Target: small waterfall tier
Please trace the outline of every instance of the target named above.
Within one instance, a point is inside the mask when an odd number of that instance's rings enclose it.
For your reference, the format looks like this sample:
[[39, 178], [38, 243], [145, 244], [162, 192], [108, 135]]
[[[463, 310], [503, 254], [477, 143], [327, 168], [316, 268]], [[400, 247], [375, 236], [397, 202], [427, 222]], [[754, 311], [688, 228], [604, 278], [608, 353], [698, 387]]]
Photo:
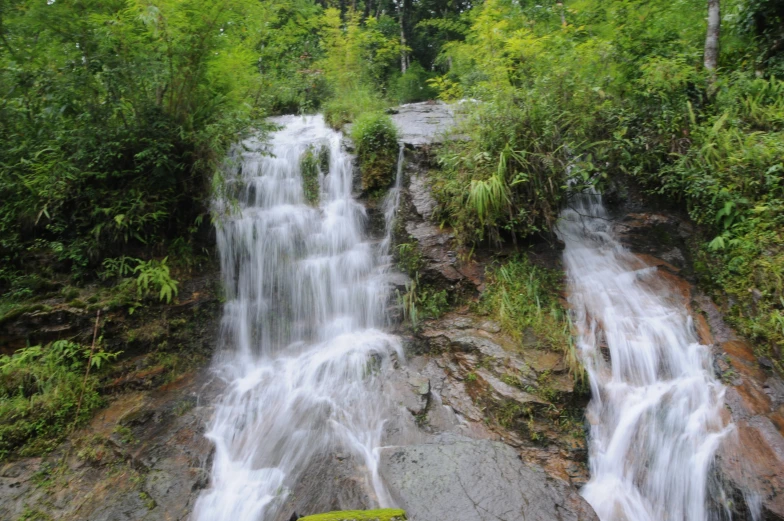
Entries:
[[[371, 241], [365, 234], [366, 210], [352, 196], [353, 164], [342, 146], [340, 134], [328, 128], [321, 116], [276, 118], [282, 128], [271, 135], [266, 148], [249, 141], [238, 155], [241, 169], [226, 179], [227, 196], [216, 201], [218, 246], [227, 299], [215, 369], [227, 386], [207, 435], [216, 447], [209, 488], [199, 497], [192, 518], [197, 521], [252, 521], [275, 519], [294, 486], [315, 456], [348, 451], [362, 463], [367, 488], [382, 507], [391, 503], [378, 475], [378, 456], [387, 410], [381, 387], [383, 373], [390, 369], [392, 357], [403, 357], [398, 338], [382, 332], [389, 291], [384, 267], [389, 265], [388, 239]], [[397, 184], [387, 199], [386, 219], [393, 219], [399, 192]], [[318, 198], [306, 197], [305, 181], [313, 191], [317, 180]]]
[[656, 273], [656, 268], [647, 266], [620, 244], [614, 234], [599, 194], [576, 195], [571, 207], [563, 211], [557, 232], [565, 243], [564, 260], [569, 282], [570, 302], [574, 315], [579, 347], [590, 381], [593, 396], [586, 412], [591, 426], [589, 452], [591, 479], [582, 492], [603, 521], [705, 521], [709, 518], [707, 495], [709, 476], [714, 455], [723, 437], [733, 428], [722, 420], [724, 388], [713, 376], [709, 348], [699, 343], [690, 316], [681, 299]]

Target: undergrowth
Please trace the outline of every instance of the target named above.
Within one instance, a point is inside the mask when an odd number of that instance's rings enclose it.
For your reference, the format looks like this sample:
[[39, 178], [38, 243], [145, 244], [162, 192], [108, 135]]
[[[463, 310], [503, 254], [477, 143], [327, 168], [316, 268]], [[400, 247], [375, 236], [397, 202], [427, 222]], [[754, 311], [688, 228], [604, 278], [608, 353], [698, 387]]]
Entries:
[[[17, 350], [13, 355], [0, 355], [0, 460], [13, 451], [23, 455], [35, 455], [50, 450], [76, 426], [90, 418], [93, 411], [102, 405], [103, 401], [98, 391], [98, 380], [96, 374], [120, 354], [103, 351], [100, 347], [91, 353], [91, 348], [65, 340], [60, 340], [44, 346], [38, 345]], [[91, 375], [87, 374], [88, 365], [93, 371]]]

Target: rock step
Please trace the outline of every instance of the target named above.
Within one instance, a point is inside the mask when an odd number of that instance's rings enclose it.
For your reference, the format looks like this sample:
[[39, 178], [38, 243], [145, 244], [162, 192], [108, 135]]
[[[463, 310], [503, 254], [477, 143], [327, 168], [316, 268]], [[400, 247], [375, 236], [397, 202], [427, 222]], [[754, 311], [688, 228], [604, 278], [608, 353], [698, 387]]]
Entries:
[[515, 450], [502, 443], [485, 440], [467, 440], [444, 444], [428, 444], [386, 448], [382, 450], [380, 472], [394, 500], [405, 509], [411, 521], [449, 520], [454, 521], [599, 521], [590, 505], [567, 483], [550, 477], [542, 470], [525, 464]]

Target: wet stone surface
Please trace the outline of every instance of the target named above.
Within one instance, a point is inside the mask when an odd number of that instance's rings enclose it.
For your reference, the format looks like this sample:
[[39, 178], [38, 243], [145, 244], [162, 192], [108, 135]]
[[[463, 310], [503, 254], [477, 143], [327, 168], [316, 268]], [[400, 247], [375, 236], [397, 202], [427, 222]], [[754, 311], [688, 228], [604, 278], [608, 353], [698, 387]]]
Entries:
[[567, 484], [549, 477], [543, 470], [524, 464], [515, 450], [502, 443], [484, 440], [468, 440], [449, 443], [416, 445], [404, 447], [390, 447], [383, 449], [381, 457], [381, 473], [388, 485], [393, 496], [406, 511], [411, 521], [428, 521], [436, 519], [448, 519], [464, 521], [541, 521], [557, 519], [565, 521], [592, 521], [598, 519], [589, 505]]

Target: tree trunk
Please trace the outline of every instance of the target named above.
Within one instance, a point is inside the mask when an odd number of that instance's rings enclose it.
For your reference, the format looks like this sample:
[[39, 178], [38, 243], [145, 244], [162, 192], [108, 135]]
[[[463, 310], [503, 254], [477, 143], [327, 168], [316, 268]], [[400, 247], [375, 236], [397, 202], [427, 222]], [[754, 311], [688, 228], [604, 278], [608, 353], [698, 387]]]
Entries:
[[406, 36], [406, 0], [399, 0], [399, 19], [401, 34], [400, 32], [401, 54], [401, 72], [405, 73], [408, 67], [408, 54], [406, 48], [407, 43]]
[[563, 2], [558, 2], [557, 5], [559, 9], [559, 12], [562, 26], [565, 27], [567, 26], [567, 22], [565, 16], [565, 8]]
[[719, 50], [720, 26], [720, 0], [708, 0], [708, 20], [704, 56], [704, 65], [707, 70], [713, 72], [717, 66]]

